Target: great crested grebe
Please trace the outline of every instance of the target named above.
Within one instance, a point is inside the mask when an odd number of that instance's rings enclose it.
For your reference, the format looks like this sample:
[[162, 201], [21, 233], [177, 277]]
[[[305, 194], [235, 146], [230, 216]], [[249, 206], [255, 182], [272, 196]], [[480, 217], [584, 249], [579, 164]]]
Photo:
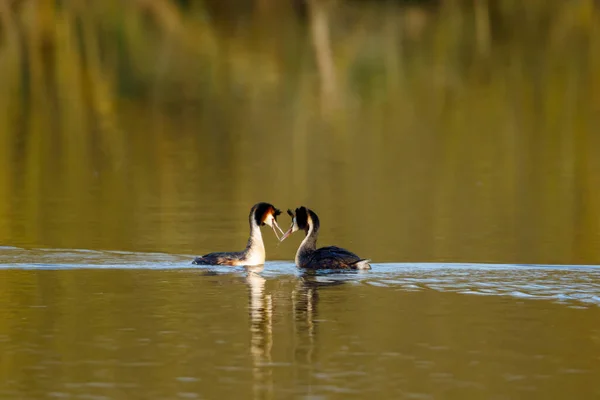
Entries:
[[283, 232], [277, 223], [276, 218], [282, 212], [269, 203], [260, 202], [252, 207], [249, 214], [250, 236], [245, 250], [237, 252], [217, 252], [211, 253], [195, 258], [192, 264], [203, 265], [254, 266], [264, 264], [265, 260], [265, 249], [261, 232], [260, 226], [270, 225], [279, 241], [279, 236], [276, 229], [283, 235]]
[[292, 224], [289, 230], [285, 233], [281, 239], [282, 242], [294, 232], [303, 229], [306, 235], [299, 247], [295, 257], [295, 262], [298, 267], [309, 269], [371, 269], [369, 262], [371, 260], [362, 259], [355, 254], [345, 249], [334, 246], [324, 247], [317, 249], [316, 245], [320, 224], [318, 216], [311, 210], [303, 206], [296, 209], [294, 214], [291, 210], [286, 211], [292, 218]]

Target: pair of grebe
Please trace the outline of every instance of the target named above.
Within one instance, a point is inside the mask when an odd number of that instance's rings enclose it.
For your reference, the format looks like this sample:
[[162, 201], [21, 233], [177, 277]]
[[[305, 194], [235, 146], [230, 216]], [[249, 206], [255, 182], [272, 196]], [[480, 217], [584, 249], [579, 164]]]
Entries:
[[[292, 219], [291, 227], [285, 233], [279, 228], [276, 218], [282, 213], [270, 203], [258, 203], [252, 207], [249, 215], [250, 235], [246, 248], [239, 252], [220, 252], [207, 254], [194, 260], [192, 264], [205, 265], [251, 266], [265, 264], [265, 250], [260, 227], [266, 225], [272, 228], [274, 233], [278, 240], [282, 241], [298, 230], [304, 230], [305, 236], [296, 253], [295, 262], [298, 267], [309, 269], [370, 269], [369, 260], [362, 259], [355, 254], [345, 249], [334, 246], [316, 248], [317, 239], [320, 226], [319, 218], [315, 212], [303, 206], [296, 208], [295, 212], [287, 211]], [[277, 229], [282, 235], [280, 239]]]

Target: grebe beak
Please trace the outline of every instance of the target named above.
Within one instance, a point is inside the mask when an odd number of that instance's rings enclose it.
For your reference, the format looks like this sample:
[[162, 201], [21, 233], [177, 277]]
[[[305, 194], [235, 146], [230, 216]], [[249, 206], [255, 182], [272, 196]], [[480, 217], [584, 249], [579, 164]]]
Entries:
[[283, 235], [284, 233], [277, 223], [275, 219], [273, 219], [272, 222], [272, 228], [276, 237], [280, 241], [282, 240], [278, 234], [277, 229]]
[[283, 236], [284, 233], [282, 229], [281, 229], [277, 223], [277, 221], [274, 221], [274, 223], [276, 227]]
[[280, 240], [280, 242], [282, 242], [287, 238], [293, 233], [293, 225], [288, 229], [289, 230], [285, 232]]

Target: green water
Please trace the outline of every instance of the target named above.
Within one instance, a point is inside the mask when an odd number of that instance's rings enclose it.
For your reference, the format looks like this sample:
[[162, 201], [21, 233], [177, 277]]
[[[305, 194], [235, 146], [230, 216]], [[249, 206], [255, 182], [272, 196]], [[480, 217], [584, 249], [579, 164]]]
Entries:
[[[162, 9], [158, 0], [151, 9], [111, 1], [90, 3], [88, 13], [71, 0], [54, 9], [40, 6], [12, 10], [0, 49], [0, 72], [6, 78], [0, 88], [0, 199], [0, 244], [23, 246], [201, 253], [243, 246], [247, 236], [246, 218], [249, 208], [258, 201], [268, 201], [283, 209], [307, 205], [322, 217], [322, 240], [344, 246], [377, 261], [430, 261], [589, 264], [600, 263], [600, 139], [599, 135], [600, 49], [597, 32], [598, 12], [592, 1], [531, 3], [478, 1], [482, 8], [450, 3], [435, 7], [353, 2], [314, 8], [315, 16], [296, 17], [293, 11], [264, 0], [251, 12], [245, 7], [208, 21], [201, 7]], [[269, 259], [291, 259], [296, 242], [275, 246], [269, 242]]]
[[[0, 322], [0, 397], [8, 399], [72, 398], [77, 399], [357, 398], [488, 399], [597, 398], [600, 358], [599, 271], [600, 255], [600, 15], [595, 1], [361, 2], [307, 2], [308, 8], [300, 11], [278, 1], [195, 2], [184, 7], [168, 0], [75, 2], [47, 0], [0, 5], [0, 246]], [[268, 263], [264, 270], [190, 268], [192, 257], [212, 251], [241, 250], [247, 241], [249, 208], [263, 200], [283, 210], [305, 205], [318, 212], [321, 222], [320, 245], [339, 245], [373, 260], [373, 270], [358, 274], [305, 276], [291, 264], [302, 233], [280, 243], [264, 229]], [[284, 214], [279, 223], [286, 228], [290, 219]]]
[[300, 273], [291, 262], [270, 262], [263, 268], [191, 268], [187, 257], [142, 253], [113, 253], [82, 251], [34, 251], [4, 248], [1, 260], [0, 322], [0, 395], [3, 399], [78, 398], [110, 399], [185, 398], [317, 398], [342, 399], [347, 397], [493, 399], [595, 398], [600, 395], [596, 379], [600, 373], [600, 269], [593, 267], [573, 267], [437, 264], [375, 264], [370, 272], [311, 276]]

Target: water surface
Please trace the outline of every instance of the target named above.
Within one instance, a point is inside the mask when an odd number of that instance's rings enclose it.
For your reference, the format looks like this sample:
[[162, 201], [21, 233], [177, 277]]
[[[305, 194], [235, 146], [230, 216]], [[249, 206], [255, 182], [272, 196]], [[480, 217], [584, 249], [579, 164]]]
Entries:
[[[600, 398], [600, 270], [595, 265], [600, 264], [600, 9], [595, 1], [282, 1], [278, 0], [134, 1], [59, 1], [1, 2], [0, 31], [0, 243], [0, 302], [0, 399], [113, 399], [328, 398], [503, 399]], [[304, 275], [290, 263], [300, 241], [299, 233], [281, 244], [264, 228], [268, 264], [262, 271], [239, 268], [200, 268], [189, 264], [195, 255], [242, 249], [248, 237], [248, 210], [258, 201], [269, 201], [283, 210], [306, 204], [320, 214], [320, 245], [340, 245], [373, 260], [373, 270], [359, 273]]]
[[288, 261], [268, 262], [264, 268], [195, 267], [190, 265], [191, 256], [151, 253], [1, 249], [0, 257], [0, 343], [0, 397], [8, 399], [45, 398], [101, 399], [162, 398], [266, 398], [301, 397], [339, 399], [350, 397], [492, 399], [537, 398], [593, 398], [600, 395], [597, 382], [600, 371], [600, 269], [593, 266], [498, 265], [490, 264], [373, 264], [373, 270], [364, 272], [304, 274]]
[[[117, 1], [92, 1], [85, 9], [75, 0], [8, 8], [0, 34], [0, 75], [6, 77], [0, 87], [0, 244], [23, 247], [76, 248], [195, 254], [238, 249], [246, 243], [248, 209], [258, 201], [268, 201], [283, 209], [307, 205], [322, 217], [321, 243], [342, 245], [377, 262], [481, 262], [555, 264], [600, 264], [600, 40], [600, 12], [592, 0], [530, 2], [340, 1], [325, 7], [323, 2], [234, 0], [133, 2], [124, 7]], [[271, 234], [267, 242], [269, 260], [290, 260], [298, 243], [295, 238], [277, 247]], [[294, 10], [289, 3], [315, 5], [316, 9]], [[324, 76], [322, 64], [333, 69]]]

